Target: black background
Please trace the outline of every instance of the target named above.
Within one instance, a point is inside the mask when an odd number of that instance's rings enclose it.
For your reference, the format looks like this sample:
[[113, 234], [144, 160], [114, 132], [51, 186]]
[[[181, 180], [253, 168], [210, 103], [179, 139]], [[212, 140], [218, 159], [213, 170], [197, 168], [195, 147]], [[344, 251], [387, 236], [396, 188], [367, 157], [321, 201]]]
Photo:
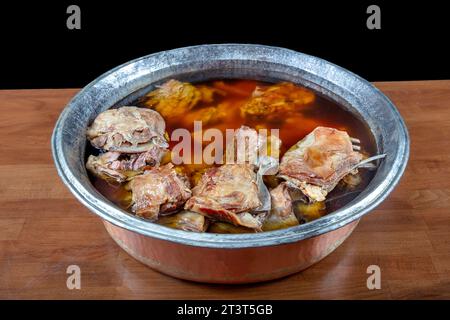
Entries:
[[[14, 312], [15, 317], [20, 319], [24, 318], [30, 313], [35, 317], [50, 319], [88, 319], [92, 318], [105, 319], [165, 319], [249, 319], [328, 319], [362, 319], [366, 320], [375, 319], [379, 320], [397, 317], [401, 319], [419, 319], [438, 318], [448, 310], [449, 301], [332, 301], [251, 301], [247, 300], [231, 301], [195, 301], [191, 300], [181, 301], [161, 301], [156, 300], [152, 301], [28, 301], [24, 302], [18, 301], [0, 302], [3, 314], [9, 309]], [[177, 314], [178, 307], [185, 305], [192, 306], [205, 306], [220, 309], [222, 304], [269, 304], [273, 306], [273, 313], [269, 315], [222, 315], [218, 313], [213, 313], [207, 318], [199, 316], [181, 316]]]
[[[360, 1], [356, 2], [296, 1], [193, 1], [134, 1], [130, 0], [117, 2], [71, 0], [51, 3], [46, 1], [4, 3], [0, 4], [1, 66], [0, 88], [33, 88], [82, 87], [104, 72], [131, 59], [158, 51], [192, 45], [210, 43], [255, 43], [285, 47], [320, 57], [342, 66], [372, 81], [438, 79], [450, 78], [448, 41], [450, 37], [450, 12], [443, 6], [444, 2], [422, 1]], [[72, 3], [81, 7], [81, 30], [68, 30], [66, 26], [67, 8]], [[381, 30], [370, 30], [366, 28], [367, 8], [372, 3], [381, 7]]]

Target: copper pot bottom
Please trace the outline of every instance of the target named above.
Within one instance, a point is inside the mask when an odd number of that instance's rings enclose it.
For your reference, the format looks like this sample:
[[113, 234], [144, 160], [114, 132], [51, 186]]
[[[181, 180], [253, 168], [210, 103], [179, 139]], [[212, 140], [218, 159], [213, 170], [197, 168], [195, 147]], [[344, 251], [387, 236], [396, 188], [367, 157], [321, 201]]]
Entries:
[[241, 248], [214, 248], [191, 246], [145, 236], [114, 225], [104, 220], [105, 228], [118, 245], [134, 258], [153, 269], [173, 277], [193, 281], [211, 283], [225, 283], [229, 284], [250, 283], [272, 280], [296, 273], [307, 268], [325, 257], [337, 248], [352, 232], [359, 221], [359, 219], [338, 229], [313, 237], [292, 243], [261, 247]]

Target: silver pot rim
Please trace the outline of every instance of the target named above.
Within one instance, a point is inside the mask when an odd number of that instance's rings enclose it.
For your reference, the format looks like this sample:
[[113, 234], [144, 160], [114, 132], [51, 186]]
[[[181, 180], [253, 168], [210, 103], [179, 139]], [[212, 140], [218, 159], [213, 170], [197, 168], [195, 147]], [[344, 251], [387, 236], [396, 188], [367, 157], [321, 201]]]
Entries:
[[[341, 227], [359, 218], [373, 209], [385, 199], [398, 183], [406, 167], [409, 155], [409, 136], [404, 122], [399, 112], [390, 100], [375, 87], [367, 81], [345, 69], [322, 59], [287, 49], [262, 45], [248, 44], [215, 44], [187, 47], [151, 54], [125, 63], [105, 73], [83, 88], [66, 106], [56, 123], [51, 140], [52, 153], [57, 170], [64, 183], [80, 202], [101, 218], [117, 226], [151, 237], [192, 246], [228, 249], [271, 246], [295, 242], [323, 234]], [[365, 190], [346, 206], [312, 222], [280, 230], [250, 234], [226, 234], [196, 233], [173, 229], [149, 222], [134, 216], [117, 207], [95, 190], [88, 180], [84, 165], [79, 174], [74, 168], [73, 161], [84, 161], [84, 149], [73, 153], [67, 151], [67, 133], [74, 119], [76, 112], [90, 112], [90, 119], [100, 111], [114, 106], [107, 95], [102, 95], [103, 91], [118, 92], [122, 93], [111, 98], [116, 102], [149, 85], [145, 77], [163, 71], [162, 77], [171, 72], [174, 77], [181, 65], [193, 74], [203, 72], [202, 67], [208, 68], [210, 63], [228, 68], [227, 63], [246, 63], [251, 67], [255, 63], [255, 70], [272, 69], [274, 78], [278, 78], [282, 72], [301, 83], [334, 99], [341, 100], [354, 111], [360, 113], [364, 105], [367, 113], [363, 117], [376, 137], [378, 147], [382, 149], [391, 148], [393, 152], [383, 161], [374, 178]], [[388, 136], [383, 130], [383, 124], [375, 112], [383, 112], [381, 116], [385, 117], [395, 139], [389, 143], [385, 141]], [[97, 108], [91, 108], [90, 101], [95, 101]], [[262, 63], [263, 69], [257, 65]], [[72, 159], [78, 155], [79, 159]]]

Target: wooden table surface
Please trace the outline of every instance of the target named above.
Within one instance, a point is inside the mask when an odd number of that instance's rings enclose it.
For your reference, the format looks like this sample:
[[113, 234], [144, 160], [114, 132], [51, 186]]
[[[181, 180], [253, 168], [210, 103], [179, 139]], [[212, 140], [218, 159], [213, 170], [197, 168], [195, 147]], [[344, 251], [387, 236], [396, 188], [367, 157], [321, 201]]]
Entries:
[[[411, 154], [408, 168], [398, 187], [378, 208], [363, 218], [351, 237], [328, 257], [301, 273], [268, 283], [233, 286], [200, 284], [174, 279], [154, 271], [136, 261], [119, 248], [107, 234], [100, 220], [79, 203], [63, 185], [54, 168], [50, 148], [50, 136], [56, 120], [63, 107], [79, 89], [49, 90], [0, 90], [0, 106], [2, 113], [0, 120], [0, 148], [2, 155], [0, 164], [0, 298], [14, 299], [21, 298], [41, 299], [54, 298], [71, 299], [78, 298], [117, 299], [127, 298], [150, 299], [345, 299], [450, 298], [450, 81], [416, 81], [375, 83], [396, 104], [405, 120], [411, 136]], [[66, 286], [66, 268], [73, 263], [81, 268], [81, 290], [68, 290]], [[366, 286], [367, 275], [366, 270], [369, 265], [378, 265], [381, 269], [381, 290], [368, 290]]]

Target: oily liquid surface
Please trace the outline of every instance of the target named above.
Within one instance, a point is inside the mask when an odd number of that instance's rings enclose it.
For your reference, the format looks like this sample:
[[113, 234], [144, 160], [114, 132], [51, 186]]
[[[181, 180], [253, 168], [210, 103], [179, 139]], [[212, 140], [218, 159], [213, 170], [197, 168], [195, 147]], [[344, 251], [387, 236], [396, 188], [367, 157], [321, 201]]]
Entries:
[[[242, 117], [240, 111], [240, 106], [250, 97], [257, 86], [266, 86], [271, 84], [250, 80], [217, 80], [200, 83], [194, 83], [210, 86], [218, 89], [225, 93], [224, 95], [217, 95], [213, 103], [196, 106], [193, 111], [206, 107], [218, 105], [224, 106], [225, 116], [219, 121], [215, 123], [207, 123], [202, 125], [202, 129], [216, 128], [222, 131], [224, 135], [226, 129], [238, 129], [241, 125], [246, 125], [257, 130], [261, 128], [269, 129], [279, 129], [279, 137], [282, 142], [280, 157], [293, 145], [303, 138], [318, 126], [330, 127], [345, 131], [352, 137], [361, 139], [361, 151], [369, 156], [374, 155], [376, 151], [374, 140], [367, 127], [357, 118], [335, 103], [316, 94], [314, 102], [308, 105], [302, 106], [299, 111], [280, 120], [247, 119]], [[374, 175], [373, 171], [360, 169], [359, 173], [362, 179], [361, 183], [353, 189], [343, 188], [340, 184], [328, 195], [325, 203], [326, 207], [321, 214], [325, 215], [342, 207], [356, 197], [368, 184]], [[130, 212], [130, 193], [122, 186], [111, 185], [99, 178], [91, 176], [91, 180], [100, 193], [117, 205]], [[166, 129], [170, 137], [172, 131], [178, 128], [184, 128], [193, 133], [194, 121], [197, 120], [194, 112], [189, 112], [181, 117], [173, 119], [166, 119]], [[193, 176], [201, 176], [201, 171], [205, 169], [205, 165], [181, 165], [190, 178], [192, 187], [195, 183]], [[97, 154], [98, 152], [89, 145], [86, 154]], [[169, 142], [170, 148], [178, 142]], [[131, 105], [140, 106], [139, 101]]]

